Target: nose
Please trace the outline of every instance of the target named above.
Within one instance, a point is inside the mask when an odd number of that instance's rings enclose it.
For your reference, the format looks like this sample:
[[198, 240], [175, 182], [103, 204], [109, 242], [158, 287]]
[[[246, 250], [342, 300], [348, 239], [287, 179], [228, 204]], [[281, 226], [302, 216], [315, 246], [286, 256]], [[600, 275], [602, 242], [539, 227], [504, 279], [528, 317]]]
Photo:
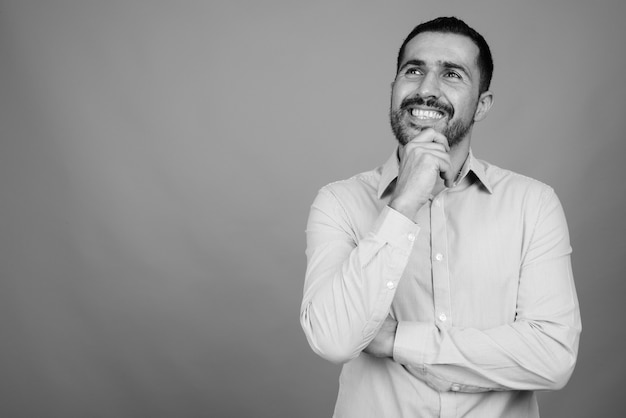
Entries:
[[439, 84], [439, 80], [437, 76], [434, 72], [428, 72], [422, 79], [418, 87], [417, 92], [423, 99], [430, 97], [438, 98], [440, 94]]

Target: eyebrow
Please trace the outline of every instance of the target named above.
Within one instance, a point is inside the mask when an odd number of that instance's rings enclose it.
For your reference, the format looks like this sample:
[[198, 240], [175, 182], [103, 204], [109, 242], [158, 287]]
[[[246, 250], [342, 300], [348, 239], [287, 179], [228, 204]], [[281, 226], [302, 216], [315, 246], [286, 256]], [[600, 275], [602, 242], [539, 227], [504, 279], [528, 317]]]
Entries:
[[[468, 77], [472, 75], [464, 66], [450, 61], [437, 61], [437, 64], [446, 69], [454, 69], [459, 70], [465, 73]], [[415, 66], [422, 67], [426, 66], [425, 61], [417, 59], [412, 59], [403, 64], [400, 68], [400, 72], [408, 66]]]

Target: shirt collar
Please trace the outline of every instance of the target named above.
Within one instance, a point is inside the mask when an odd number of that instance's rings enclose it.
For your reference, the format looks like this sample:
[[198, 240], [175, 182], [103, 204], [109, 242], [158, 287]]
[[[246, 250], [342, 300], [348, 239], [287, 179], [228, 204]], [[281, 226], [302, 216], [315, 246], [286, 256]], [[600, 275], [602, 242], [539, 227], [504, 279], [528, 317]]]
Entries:
[[481, 183], [485, 188], [489, 194], [493, 194], [493, 188], [485, 170], [485, 164], [474, 156], [471, 149], [470, 149], [468, 158], [469, 162], [469, 171], [473, 172]]
[[[395, 181], [397, 178], [399, 170], [399, 160], [397, 148], [383, 165], [377, 192], [378, 199], [380, 199]], [[481, 183], [490, 194], [492, 193], [492, 187], [485, 172], [485, 166], [477, 159], [474, 156], [470, 148], [468, 158], [463, 166], [459, 181], [463, 180], [472, 171]]]

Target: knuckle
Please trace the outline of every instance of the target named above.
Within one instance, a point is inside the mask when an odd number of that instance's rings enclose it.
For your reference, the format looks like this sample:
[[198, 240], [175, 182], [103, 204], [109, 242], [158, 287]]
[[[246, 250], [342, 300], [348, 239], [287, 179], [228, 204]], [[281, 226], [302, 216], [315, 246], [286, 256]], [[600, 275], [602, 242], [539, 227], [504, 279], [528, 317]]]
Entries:
[[425, 163], [434, 164], [432, 163], [437, 163], [439, 160], [434, 154], [430, 153], [424, 153], [422, 157], [422, 159]]

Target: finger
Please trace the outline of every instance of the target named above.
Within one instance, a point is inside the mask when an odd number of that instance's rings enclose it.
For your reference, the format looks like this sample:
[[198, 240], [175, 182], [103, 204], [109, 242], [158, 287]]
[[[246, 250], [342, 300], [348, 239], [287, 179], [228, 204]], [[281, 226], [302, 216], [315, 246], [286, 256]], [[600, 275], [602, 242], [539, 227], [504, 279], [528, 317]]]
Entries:
[[448, 150], [445, 145], [438, 142], [426, 142], [422, 143], [418, 142], [413, 142], [408, 144], [407, 144], [404, 150], [405, 153], [426, 152], [435, 151], [439, 151], [444, 153], [448, 153]]
[[447, 164], [444, 169], [443, 165], [440, 170], [440, 176], [444, 181], [444, 185], [449, 188], [454, 186], [454, 182], [456, 178], [456, 173], [453, 172], [450, 164]]
[[400, 161], [402, 166], [416, 164], [421, 165], [419, 164], [435, 165], [437, 170], [446, 170], [451, 164], [450, 156], [444, 147], [444, 146], [438, 143], [428, 143], [424, 144], [414, 144], [410, 147], [407, 146], [400, 154]]
[[447, 138], [442, 134], [438, 132], [431, 128], [427, 128], [420, 131], [409, 143], [423, 143], [434, 142], [443, 145], [448, 152], [450, 149], [449, 144]]
[[430, 142], [428, 143], [410, 143], [402, 149], [399, 156], [401, 161], [405, 161], [406, 162], [414, 160], [418, 160], [422, 158], [425, 154], [438, 154], [438, 158], [449, 158], [448, 152], [445, 147], [440, 143]]
[[445, 174], [442, 170], [440, 173], [441, 178], [444, 180], [444, 184], [446, 188], [452, 188], [454, 185], [454, 178], [453, 180], [452, 176], [445, 176]]
[[439, 171], [439, 175], [444, 181], [445, 187], [452, 187], [456, 178], [456, 173], [453, 172], [450, 157], [448, 153], [440, 150], [435, 150], [428, 153], [437, 158], [436, 159], [437, 168]]

